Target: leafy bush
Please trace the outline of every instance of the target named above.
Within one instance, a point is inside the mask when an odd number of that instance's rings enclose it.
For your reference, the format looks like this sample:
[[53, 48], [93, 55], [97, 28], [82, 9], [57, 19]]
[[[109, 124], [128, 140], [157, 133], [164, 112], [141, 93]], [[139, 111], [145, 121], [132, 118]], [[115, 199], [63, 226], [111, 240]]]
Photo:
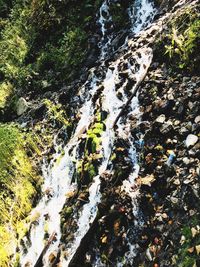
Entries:
[[[80, 67], [86, 57], [88, 50], [88, 39], [91, 34], [92, 22], [95, 18], [97, 9], [103, 0], [93, 0], [76, 1], [76, 5], [74, 0], [46, 0], [42, 1], [36, 0], [29, 0], [25, 1], [19, 0], [11, 2], [13, 6], [9, 18], [5, 20], [3, 24], [0, 39], [0, 81], [11, 83], [16, 94], [21, 95], [27, 92], [40, 93], [46, 90], [55, 90], [59, 89], [61, 85], [70, 81], [75, 78], [80, 69]], [[1, 0], [4, 4], [6, 2]]]
[[171, 59], [178, 58], [179, 65], [178, 63], [179, 68], [184, 68], [188, 67], [191, 69], [195, 67], [195, 62], [192, 62], [193, 58], [197, 56], [196, 51], [197, 48], [199, 48], [200, 42], [200, 19], [195, 19], [194, 21], [190, 23], [184, 31], [183, 33], [179, 33], [178, 29], [174, 27], [172, 30], [171, 36], [169, 36], [171, 43], [171, 44], [165, 46], [166, 50], [166, 54], [168, 54], [170, 58]]
[[189, 8], [182, 13], [173, 20], [171, 21], [168, 29], [168, 33], [165, 32], [161, 37], [161, 39], [158, 43], [157, 52], [159, 57], [160, 50], [161, 52], [162, 50], [165, 56], [163, 59], [170, 64], [173, 68], [178, 69], [185, 70], [193, 72], [200, 72], [200, 68], [199, 66], [200, 60], [200, 56], [198, 52], [200, 44], [200, 19], [199, 12], [195, 10], [195, 11]]

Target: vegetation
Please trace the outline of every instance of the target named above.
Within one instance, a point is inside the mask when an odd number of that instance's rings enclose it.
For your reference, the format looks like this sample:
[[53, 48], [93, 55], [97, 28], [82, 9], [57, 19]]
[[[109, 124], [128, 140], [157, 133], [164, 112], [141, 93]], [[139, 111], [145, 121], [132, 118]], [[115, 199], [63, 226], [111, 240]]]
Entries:
[[189, 8], [185, 12], [176, 18], [172, 21], [169, 27], [170, 30], [168, 34], [164, 33], [159, 43], [158, 47], [158, 51], [161, 50], [166, 55], [164, 58], [173, 68], [178, 69], [199, 73], [200, 71], [199, 65], [200, 59], [198, 51], [200, 43], [200, 17], [198, 12], [195, 12]]
[[1, 0], [0, 5], [0, 14], [4, 14], [1, 24], [0, 45], [0, 81], [4, 88], [0, 90], [5, 90], [5, 84], [9, 84], [16, 90], [5, 92], [6, 97], [13, 93], [20, 95], [31, 91], [33, 96], [42, 91], [59, 89], [62, 84], [72, 80], [79, 71], [81, 65], [86, 57], [89, 47], [88, 41], [89, 37], [92, 33], [90, 23], [95, 17], [97, 8], [98, 8], [102, 0], [90, 1], [92, 0], [79, 1], [75, 6], [73, 0], [64, 0], [60, 1], [46, 0], [43, 1], [35, 0], [22, 1], [22, 0], [8, 2]]
[[197, 260], [198, 261], [199, 260], [200, 246], [199, 247], [200, 241], [200, 231], [199, 220], [199, 216], [194, 216], [186, 226], [185, 224], [181, 231], [182, 232], [182, 236], [181, 241], [182, 239], [181, 245], [178, 251], [177, 260], [176, 258], [177, 266], [180, 267], [185, 267], [198, 266]]
[[0, 125], [0, 189], [0, 211], [1, 215], [0, 222], [0, 253], [1, 257], [0, 262], [1, 267], [8, 266], [9, 256], [12, 254], [16, 244], [15, 240], [16, 236], [21, 237], [26, 233], [26, 229], [22, 221], [30, 211], [34, 202], [35, 197], [39, 192], [39, 187], [41, 180], [34, 169], [29, 158], [28, 157], [26, 151], [34, 149], [33, 145], [28, 143], [29, 137], [24, 135], [15, 125]]
[[124, 28], [129, 22], [129, 18], [127, 14], [127, 8], [129, 7], [130, 1], [121, 1], [121, 0], [116, 3], [114, 2], [110, 4], [110, 13], [112, 17], [113, 23], [114, 21], [114, 25], [116, 29], [116, 30], [120, 30]]

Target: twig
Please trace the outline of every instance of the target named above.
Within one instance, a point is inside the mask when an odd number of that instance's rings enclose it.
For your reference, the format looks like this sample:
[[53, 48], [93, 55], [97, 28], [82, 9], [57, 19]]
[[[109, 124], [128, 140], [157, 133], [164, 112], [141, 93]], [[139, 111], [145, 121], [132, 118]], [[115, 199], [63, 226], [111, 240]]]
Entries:
[[116, 118], [113, 125], [114, 128], [117, 123], [119, 119], [123, 114], [125, 110], [128, 106], [132, 100], [134, 96], [135, 96], [139, 89], [141, 84], [144, 80], [147, 74], [147, 71], [146, 71], [138, 82], [137, 84], [136, 84], [131, 96], [130, 97], [124, 105]]

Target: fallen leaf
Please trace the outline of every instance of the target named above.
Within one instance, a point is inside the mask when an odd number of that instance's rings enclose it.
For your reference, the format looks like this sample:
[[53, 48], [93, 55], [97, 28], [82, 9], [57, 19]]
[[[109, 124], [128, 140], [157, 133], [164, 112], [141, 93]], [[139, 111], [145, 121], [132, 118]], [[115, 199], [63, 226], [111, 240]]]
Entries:
[[193, 253], [194, 251], [194, 247], [192, 247], [188, 249], [189, 254], [190, 253]]
[[68, 192], [64, 195], [68, 198], [72, 198], [75, 194], [75, 192], [73, 191], [69, 191], [71, 192]]
[[150, 152], [145, 158], [146, 162], [148, 163], [152, 163], [153, 161], [153, 156]]
[[114, 224], [114, 230], [115, 236], [117, 236], [119, 232], [120, 228], [120, 220], [119, 219], [115, 221]]
[[103, 236], [101, 239], [101, 242], [104, 244], [108, 243], [107, 242], [107, 236]]
[[141, 184], [151, 186], [151, 185], [155, 180], [155, 178], [153, 174], [149, 175], [145, 176], [147, 177], [141, 178]]
[[185, 236], [182, 235], [181, 237], [180, 244], [183, 245], [184, 244], [186, 240]]
[[199, 232], [196, 228], [193, 227], [191, 229], [193, 239]]

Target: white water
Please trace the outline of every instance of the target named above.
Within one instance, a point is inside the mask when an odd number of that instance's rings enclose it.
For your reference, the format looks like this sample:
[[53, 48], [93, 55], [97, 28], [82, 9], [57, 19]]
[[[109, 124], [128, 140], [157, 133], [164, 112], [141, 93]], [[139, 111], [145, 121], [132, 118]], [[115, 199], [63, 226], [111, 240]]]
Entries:
[[105, 58], [107, 54], [108, 50], [108, 49], [111, 43], [111, 36], [107, 35], [106, 23], [111, 22], [112, 20], [112, 19], [109, 12], [109, 6], [106, 0], [105, 0], [102, 5], [100, 9], [100, 11], [99, 24], [101, 25], [102, 39], [100, 43], [99, 42], [99, 47], [101, 51], [100, 56], [100, 60], [106, 59]]
[[152, 21], [155, 14], [155, 9], [152, 4], [152, 3], [147, 0], [136, 0], [134, 4], [129, 10], [129, 15], [131, 19], [133, 27], [132, 30], [135, 34], [139, 33], [139, 32], [147, 26], [148, 26], [151, 21]]
[[[93, 118], [94, 109], [92, 99], [98, 88], [97, 83], [98, 79], [92, 70], [91, 75], [90, 90], [80, 111], [80, 119], [74, 134], [65, 148], [65, 154], [61, 159], [59, 154], [54, 155], [54, 160], [58, 159], [56, 164], [51, 163], [47, 168], [44, 163], [43, 174], [45, 181], [42, 190], [44, 195], [38, 205], [32, 212], [33, 215], [38, 213], [38, 221], [31, 226], [30, 237], [31, 244], [29, 248], [28, 240], [24, 240], [27, 245], [28, 253], [21, 257], [21, 265], [24, 266], [27, 262], [30, 266], [34, 266], [44, 246], [44, 233], [48, 232], [50, 236], [55, 231], [57, 235], [57, 239], [50, 247], [44, 257], [43, 261], [45, 266], [49, 266], [48, 258], [51, 252], [58, 251], [61, 236], [60, 227], [60, 212], [66, 200], [66, 193], [73, 191], [75, 186], [71, 182], [75, 166], [76, 154], [83, 130], [87, 130]], [[115, 84], [120, 81], [119, 71], [118, 69], [121, 62], [125, 62], [123, 57], [112, 63], [107, 70], [105, 79], [102, 83], [104, 87], [102, 94], [103, 99], [102, 104], [102, 109], [108, 112], [108, 116], [106, 120], [106, 129], [102, 135], [102, 148], [103, 160], [99, 170], [99, 174], [94, 178], [89, 190], [89, 203], [85, 204], [81, 212], [77, 223], [78, 227], [74, 240], [67, 252], [68, 258], [61, 257], [61, 266], [67, 267], [77, 249], [80, 244], [81, 240], [87, 232], [96, 215], [97, 210], [97, 206], [101, 199], [100, 188], [100, 175], [106, 171], [109, 160], [111, 154], [115, 135], [112, 126], [123, 105], [128, 99], [124, 91], [126, 81], [118, 90], [122, 95], [121, 101], [116, 95], [116, 88]], [[128, 71], [129, 77], [134, 78], [137, 84], [147, 71], [152, 59], [152, 50], [144, 46], [133, 53], [133, 57], [139, 68], [127, 61], [129, 67]], [[134, 13], [136, 18], [132, 20], [133, 24], [132, 31], [137, 34], [144, 28], [153, 16], [153, 7], [147, 0], [138, 0], [129, 13], [132, 17]], [[99, 23], [101, 24], [102, 36], [101, 52], [100, 59], [102, 60], [106, 57], [111, 38], [106, 36], [105, 22], [112, 19], [109, 14], [109, 7], [106, 0], [100, 10], [100, 14]], [[138, 167], [136, 164], [135, 155], [130, 147], [130, 154], [132, 154], [133, 164], [137, 170], [132, 173], [127, 181], [124, 182], [122, 189], [131, 195], [131, 187], [138, 172]], [[117, 123], [118, 129], [118, 134], [123, 136], [130, 132], [127, 125], [125, 126], [119, 122]], [[136, 115], [139, 111], [136, 103], [138, 98], [134, 98], [131, 104], [131, 112]], [[85, 84], [80, 90], [80, 95], [85, 95]], [[46, 193], [47, 189], [51, 191], [52, 197], [48, 198]], [[139, 8], [139, 2], [141, 2], [141, 7]], [[102, 16], [106, 13], [106, 17]], [[135, 194], [131, 196], [135, 198]], [[48, 220], [44, 218], [48, 216]]]

